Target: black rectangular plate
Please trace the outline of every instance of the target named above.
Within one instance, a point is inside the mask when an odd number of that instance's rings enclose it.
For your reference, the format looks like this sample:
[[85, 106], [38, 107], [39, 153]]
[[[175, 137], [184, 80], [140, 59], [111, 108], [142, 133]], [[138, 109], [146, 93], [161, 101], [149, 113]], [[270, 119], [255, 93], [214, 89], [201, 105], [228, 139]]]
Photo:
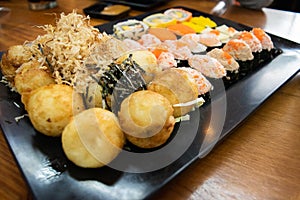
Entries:
[[[200, 120], [198, 130], [195, 136], [192, 143], [180, 158], [163, 168], [155, 171], [144, 173], [131, 173], [119, 171], [109, 167], [105, 167], [98, 169], [85, 169], [77, 167], [66, 159], [61, 146], [60, 138], [50, 138], [35, 131], [27, 117], [16, 123], [15, 117], [22, 116], [25, 112], [19, 95], [10, 91], [4, 84], [0, 84], [0, 122], [3, 133], [20, 168], [36, 199], [119, 199], [144, 199], [148, 198], [162, 187], [199, 157], [205, 156], [216, 143], [224, 138], [228, 135], [271, 96], [275, 92], [295, 75], [299, 72], [300, 60], [300, 45], [291, 41], [272, 35], [271, 36], [276, 47], [282, 49], [283, 53], [261, 68], [253, 72], [230, 87], [226, 89], [226, 94], [221, 95], [214, 101], [218, 103], [220, 99], [226, 100], [226, 110], [225, 123], [220, 136], [208, 143], [203, 142], [204, 131], [206, 128], [206, 117], [211, 116], [211, 103], [201, 108], [205, 118]], [[214, 16], [209, 15], [192, 9], [183, 8], [192, 12], [194, 16], [205, 16], [209, 17], [220, 25], [223, 24], [234, 27], [239, 30], [248, 30], [251, 28], [246, 26]], [[111, 34], [112, 27], [115, 22], [99, 26], [97, 27], [101, 30]], [[150, 13], [136, 17], [136, 19], [140, 19], [152, 13]], [[215, 123], [209, 123], [211, 127], [216, 126]], [[183, 136], [180, 130], [176, 135]], [[212, 122], [218, 120], [212, 119]], [[193, 123], [193, 120], [187, 123]]]

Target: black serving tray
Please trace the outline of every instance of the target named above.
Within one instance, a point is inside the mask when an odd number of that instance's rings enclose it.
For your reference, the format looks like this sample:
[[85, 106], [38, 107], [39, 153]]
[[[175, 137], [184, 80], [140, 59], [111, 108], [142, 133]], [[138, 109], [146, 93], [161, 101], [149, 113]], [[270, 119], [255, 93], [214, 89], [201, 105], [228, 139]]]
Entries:
[[[0, 84], [0, 122], [2, 131], [21, 170], [35, 198], [43, 200], [52, 199], [130, 199], [146, 199], [156, 192], [197, 159], [205, 156], [218, 142], [226, 137], [271, 96], [275, 92], [300, 71], [300, 44], [272, 35], [271, 36], [276, 48], [281, 49], [282, 53], [262, 66], [250, 72], [244, 77], [228, 87], [224, 87], [222, 80], [213, 81], [215, 88], [211, 94], [211, 100], [199, 109], [191, 112], [191, 120], [177, 124], [171, 139], [164, 148], [171, 144], [171, 148], [149, 161], [148, 156], [155, 151], [139, 153], [135, 159], [140, 159], [138, 163], [143, 163], [149, 166], [163, 158], [163, 160], [172, 160], [173, 153], [172, 149], [182, 149], [182, 154], [165, 166], [152, 171], [142, 173], [144, 165], [133, 165], [127, 160], [122, 160], [122, 154], [111, 165], [127, 165], [129, 170], [124, 172], [110, 166], [97, 169], [84, 169], [76, 166], [66, 159], [61, 146], [60, 138], [51, 138], [43, 135], [34, 130], [28, 118], [24, 118], [17, 122], [14, 118], [24, 114], [25, 112], [19, 96], [3, 84]], [[219, 24], [226, 24], [240, 30], [249, 30], [250, 27], [191, 9], [183, 8], [192, 12], [194, 16], [207, 16]], [[102, 31], [110, 33], [115, 22], [97, 26]], [[148, 13], [134, 18], [139, 19], [153, 13]]]

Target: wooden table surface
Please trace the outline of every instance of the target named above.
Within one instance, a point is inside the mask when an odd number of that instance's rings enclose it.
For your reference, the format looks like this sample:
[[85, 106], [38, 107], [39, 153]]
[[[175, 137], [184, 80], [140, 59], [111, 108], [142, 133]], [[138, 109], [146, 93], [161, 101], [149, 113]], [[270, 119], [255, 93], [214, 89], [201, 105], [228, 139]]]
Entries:
[[[195, 162], [159, 191], [153, 199], [240, 199], [246, 200], [255, 199], [273, 200], [300, 199], [300, 74], [298, 74], [270, 98], [229, 137], [204, 158]], [[11, 1], [0, 1], [0, 6], [6, 6], [11, 8], [10, 16], [0, 20], [0, 51], [4, 51], [11, 45], [21, 44], [25, 41], [34, 39], [43, 32], [34, 26], [54, 23], [55, 19], [53, 13], [70, 12], [75, 9], [82, 14], [82, 9], [96, 2], [92, 0], [79, 1], [73, 0], [58, 0], [59, 7], [44, 11], [29, 11], [26, 1], [9, 0]], [[251, 26], [260, 27], [270, 32], [300, 43], [300, 14], [269, 9], [263, 9], [263, 11], [255, 11], [237, 7], [232, 7], [222, 16], [228, 19]], [[21, 174], [2, 134], [0, 134], [0, 199], [10, 200], [21, 199], [32, 199], [32, 195]], [[215, 3], [202, 0], [175, 0], [157, 9], [175, 6], [185, 6], [205, 12], [209, 12]], [[91, 19], [92, 25], [102, 24], [108, 21]], [[130, 15], [134, 16], [144, 12], [133, 10]]]

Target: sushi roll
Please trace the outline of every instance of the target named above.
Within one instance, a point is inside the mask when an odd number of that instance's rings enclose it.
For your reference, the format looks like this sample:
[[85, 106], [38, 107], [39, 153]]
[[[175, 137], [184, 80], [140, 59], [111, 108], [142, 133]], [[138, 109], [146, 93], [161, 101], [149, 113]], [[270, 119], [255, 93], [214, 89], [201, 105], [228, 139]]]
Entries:
[[261, 43], [262, 47], [262, 51], [260, 54], [260, 62], [263, 63], [267, 62], [271, 60], [282, 52], [282, 50], [275, 48], [270, 36], [263, 30], [260, 28], [253, 28], [251, 31], [258, 39]]
[[220, 48], [216, 48], [207, 53], [207, 55], [216, 59], [224, 66], [227, 72], [226, 73], [226, 77], [223, 78], [223, 79], [225, 86], [229, 86], [232, 83], [237, 81], [239, 77], [239, 73], [238, 75], [239, 69], [239, 65], [237, 61], [228, 53], [224, 51]]
[[180, 60], [186, 60], [192, 56], [193, 55], [191, 51], [188, 46], [184, 43], [178, 40], [167, 40], [162, 43], [162, 44], [166, 49], [174, 55], [175, 59]]
[[167, 10], [163, 13], [166, 15], [170, 16], [180, 22], [187, 21], [192, 18], [192, 13], [183, 9], [179, 8], [172, 8]]
[[240, 39], [244, 41], [248, 44], [251, 49], [252, 52], [254, 53], [261, 52], [262, 50], [262, 46], [259, 40], [253, 33], [247, 31], [243, 31], [241, 32], [237, 32], [239, 33], [235, 34], [233, 38], [236, 39]]
[[161, 40], [154, 35], [152, 34], [147, 33], [147, 34], [142, 35], [140, 39], [141, 40], [138, 40], [140, 44], [146, 48], [150, 48], [149, 49], [153, 48], [157, 46], [160, 46], [162, 42], [161, 41]]
[[192, 57], [188, 59], [188, 62], [191, 67], [197, 70], [207, 77], [212, 78], [218, 79], [223, 77], [226, 76], [226, 70], [225, 68], [218, 60], [207, 55], [193, 55]]
[[177, 67], [177, 62], [173, 54], [169, 52], [162, 52], [159, 56], [157, 60], [158, 64], [159, 67], [163, 70], [175, 67]]
[[127, 48], [127, 49], [135, 51], [133, 50], [146, 50], [147, 48], [140, 44], [138, 41], [126, 38], [126, 39], [123, 40], [123, 42]]
[[133, 19], [132, 20], [128, 20], [123, 22], [120, 22], [114, 25], [113, 28], [114, 36], [117, 38], [122, 40], [126, 38], [137, 40], [148, 31], [149, 27], [148, 25], [141, 21], [140, 21]]
[[249, 45], [244, 41], [240, 39], [232, 39], [224, 45], [223, 50], [228, 53], [239, 63], [240, 67], [240, 75], [241, 75], [245, 76], [248, 72], [252, 71], [253, 63], [254, 55], [253, 57], [252, 51]]
[[168, 15], [161, 13], [157, 13], [155, 14], [149, 15], [149, 16], [143, 19], [143, 22], [147, 24], [148, 26], [153, 27], [157, 27], [164, 28], [170, 25], [178, 23], [176, 22], [178, 21], [174, 18]]
[[216, 59], [224, 66], [227, 71], [232, 71], [230, 72], [238, 71], [239, 67], [239, 65], [237, 61], [228, 53], [224, 51], [220, 48], [215, 48], [206, 54]]
[[184, 43], [191, 51], [193, 53], [198, 53], [205, 52], [207, 48], [207, 47], [199, 42], [199, 38], [198, 34], [187, 34], [183, 36], [179, 39], [179, 41]]
[[252, 60], [254, 58], [252, 52], [251, 48], [250, 47], [247, 43], [242, 40], [238, 39], [233, 39], [228, 42], [227, 42], [223, 48], [224, 51], [229, 53], [234, 59], [242, 61]]
[[202, 73], [192, 68], [188, 67], [179, 67], [178, 70], [183, 70], [189, 73], [194, 79], [198, 87], [198, 95], [202, 95], [206, 94], [213, 89], [213, 87], [211, 83], [201, 74]]
[[251, 49], [253, 56], [254, 56], [252, 68], [254, 69], [259, 66], [260, 60], [260, 52], [262, 51], [262, 47], [261, 43], [257, 37], [251, 32], [246, 31], [242, 31], [235, 34], [233, 38], [240, 39], [244, 41], [248, 44]]
[[199, 39], [199, 42], [204, 45], [210, 48], [207, 49], [207, 51], [208, 51], [216, 47], [221, 47], [222, 43], [219, 39], [217, 35], [212, 33], [203, 33], [198, 35]]
[[270, 36], [268, 34], [267, 35], [265, 31], [260, 28], [253, 28], [251, 32], [257, 37], [260, 42], [262, 46], [262, 49], [268, 50], [269, 51], [274, 48], [274, 46]]

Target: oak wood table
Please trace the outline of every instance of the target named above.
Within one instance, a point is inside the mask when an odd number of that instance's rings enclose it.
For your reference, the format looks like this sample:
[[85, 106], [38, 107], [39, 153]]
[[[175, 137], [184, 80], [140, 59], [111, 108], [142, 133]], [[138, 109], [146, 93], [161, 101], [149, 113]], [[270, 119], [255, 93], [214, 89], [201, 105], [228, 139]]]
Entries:
[[[266, 102], [223, 142], [217, 146], [208, 156], [195, 162], [171, 181], [156, 194], [152, 199], [241, 199], [245, 200], [256, 199], [296, 199], [300, 199], [300, 74], [298, 74], [284, 86], [273, 95]], [[59, 7], [43, 11], [29, 11], [26, 1], [9, 0], [11, 1], [0, 1], [0, 5], [11, 8], [10, 16], [1, 21], [0, 32], [0, 51], [4, 51], [11, 45], [21, 44], [25, 41], [35, 39], [37, 35], [42, 34], [42, 30], [34, 27], [38, 25], [50, 24], [55, 22], [55, 12], [58, 16], [61, 12], [68, 13], [75, 9], [82, 14], [82, 9], [97, 2], [92, 0], [79, 1], [71, 0], [58, 0]], [[300, 43], [300, 14], [289, 12], [267, 9], [256, 11], [238, 7], [231, 7], [222, 17], [250, 26], [261, 27], [269, 32], [294, 41]], [[0, 199], [12, 200], [21, 199], [33, 199], [32, 195], [21, 174], [2, 134], [0, 134]], [[209, 13], [215, 4], [214, 2], [197, 0], [186, 1], [175, 0], [156, 8], [158, 10], [164, 8], [176, 6], [183, 6]], [[92, 26], [102, 24], [109, 21], [97, 19], [91, 19]], [[134, 16], [144, 13], [143, 11], [132, 10], [129, 15]]]

